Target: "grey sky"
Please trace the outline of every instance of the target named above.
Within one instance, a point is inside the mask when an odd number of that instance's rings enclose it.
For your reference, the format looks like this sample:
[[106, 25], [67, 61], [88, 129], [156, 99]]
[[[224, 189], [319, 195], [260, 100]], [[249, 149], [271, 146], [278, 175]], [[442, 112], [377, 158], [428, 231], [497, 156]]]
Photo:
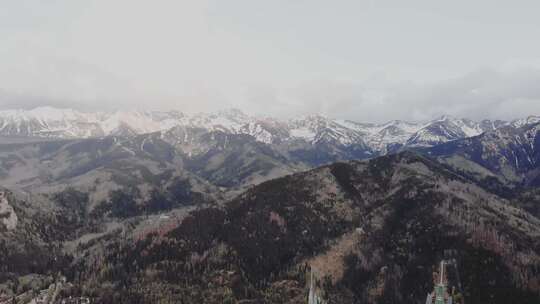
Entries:
[[154, 0], [0, 0], [0, 108], [27, 107], [46, 104], [87, 108], [131, 107], [165, 109], [172, 108], [192, 112], [235, 106], [251, 112], [275, 115], [318, 113], [359, 120], [379, 121], [391, 119], [423, 119], [444, 113], [475, 118], [509, 118], [540, 113], [540, 12], [540, 2], [523, 0], [504, 1], [464, 0], [443, 1], [291, 0]]

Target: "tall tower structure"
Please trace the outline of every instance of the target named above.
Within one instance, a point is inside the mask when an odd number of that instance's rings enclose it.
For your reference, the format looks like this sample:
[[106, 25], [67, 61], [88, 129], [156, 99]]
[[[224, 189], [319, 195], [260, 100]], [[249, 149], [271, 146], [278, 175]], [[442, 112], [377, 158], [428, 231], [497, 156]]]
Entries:
[[444, 261], [441, 261], [439, 275], [440, 275], [439, 282], [435, 287], [435, 304], [447, 304], [444, 299], [448, 297], [447, 291], [447, 287], [444, 281], [444, 272], [445, 266]]
[[447, 282], [445, 278], [445, 262], [441, 260], [439, 271], [439, 277], [435, 284], [434, 291], [428, 294], [426, 300], [426, 304], [452, 304], [453, 302], [452, 296], [449, 295], [447, 286]]

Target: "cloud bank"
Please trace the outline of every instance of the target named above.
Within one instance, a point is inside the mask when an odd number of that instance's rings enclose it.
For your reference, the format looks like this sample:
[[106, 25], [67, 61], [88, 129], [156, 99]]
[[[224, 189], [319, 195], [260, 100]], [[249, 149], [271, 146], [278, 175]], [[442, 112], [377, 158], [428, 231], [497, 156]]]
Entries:
[[449, 115], [477, 120], [486, 119], [512, 119], [535, 115], [540, 115], [540, 69], [516, 67], [499, 70], [484, 69], [469, 73], [460, 77], [428, 83], [375, 81], [359, 83], [323, 81], [309, 83], [302, 86], [286, 89], [258, 88], [252, 90], [245, 107], [255, 112], [265, 112], [280, 116], [302, 115], [308, 113], [320, 113], [328, 116], [359, 121], [380, 122], [396, 119], [418, 121], [422, 121], [443, 115]]
[[28, 108], [45, 105], [86, 109], [175, 109], [188, 112], [211, 111], [223, 108], [236, 107], [252, 113], [285, 117], [313, 113], [362, 121], [383, 121], [393, 119], [422, 120], [445, 114], [477, 119], [488, 118], [510, 119], [540, 113], [540, 40], [536, 38], [540, 32], [539, 1], [521, 0], [504, 2], [455, 0], [443, 3], [431, 1], [413, 0], [406, 3], [391, 0], [371, 1], [278, 0], [272, 1], [222, 0], [97, 0], [93, 1], [77, 0], [22, 0], [0, 2], [0, 108]]
[[370, 122], [381, 122], [394, 119], [421, 121], [444, 115], [449, 115], [474, 119], [512, 119], [535, 115], [540, 115], [540, 70], [531, 68], [517, 68], [506, 70], [482, 69], [460, 77], [431, 83], [417, 84], [410, 82], [391, 82], [381, 81], [356, 83], [332, 81], [321, 81], [306, 83], [295, 87], [279, 88], [267, 86], [250, 86], [232, 101], [219, 92], [204, 91], [188, 96], [173, 98], [158, 97], [153, 100], [145, 100], [138, 96], [119, 93], [106, 99], [94, 98], [80, 99], [76, 98], [79, 91], [75, 91], [73, 95], [62, 98], [62, 95], [36, 96], [0, 91], [0, 108], [30, 108], [47, 105], [61, 107], [72, 107], [84, 110], [110, 110], [126, 108], [135, 108], [153, 110], [177, 109], [189, 112], [198, 111], [212, 111], [233, 107], [239, 108], [253, 114], [283, 117], [312, 114], [323, 114], [331, 117]]

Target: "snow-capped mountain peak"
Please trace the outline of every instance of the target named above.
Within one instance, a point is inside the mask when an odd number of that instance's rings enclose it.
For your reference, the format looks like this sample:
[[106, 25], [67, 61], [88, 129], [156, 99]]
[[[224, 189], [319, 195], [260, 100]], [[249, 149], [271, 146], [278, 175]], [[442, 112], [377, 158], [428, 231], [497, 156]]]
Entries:
[[144, 111], [84, 112], [71, 109], [62, 109], [50, 107], [40, 107], [30, 110], [12, 110], [0, 111], [0, 136], [60, 138], [78, 138], [101, 137], [110, 135], [125, 136], [166, 131], [176, 127], [194, 128], [208, 132], [221, 132], [229, 134], [242, 134], [254, 137], [257, 141], [269, 144], [277, 144], [289, 141], [302, 141], [314, 145], [320, 144], [362, 147], [372, 153], [386, 153], [404, 146], [430, 146], [457, 139], [474, 136], [505, 126], [516, 128], [540, 122], [540, 116], [534, 116], [510, 122], [486, 120], [479, 122], [467, 119], [462, 119], [446, 115], [424, 123], [395, 120], [380, 124], [356, 122], [349, 120], [334, 119], [321, 115], [311, 115], [285, 120], [268, 117], [260, 117], [249, 115], [237, 109], [224, 110], [213, 113], [202, 113], [189, 115], [176, 111]]
[[526, 118], [514, 120], [514, 121], [510, 123], [515, 127], [522, 127], [526, 125], [528, 125], [535, 124], [540, 122], [540, 116], [536, 116], [532, 115]]
[[82, 138], [103, 136], [120, 133], [122, 129], [128, 128], [137, 134], [154, 132], [172, 127], [177, 124], [177, 118], [171, 114], [166, 115], [166, 117], [155, 117], [154, 112], [132, 111], [117, 111], [108, 113], [104, 112], [83, 112], [71, 109], [61, 109], [49, 107], [41, 107], [30, 110], [16, 110], [0, 111], [0, 135], [5, 136], [20, 136], [37, 137], [60, 138]]

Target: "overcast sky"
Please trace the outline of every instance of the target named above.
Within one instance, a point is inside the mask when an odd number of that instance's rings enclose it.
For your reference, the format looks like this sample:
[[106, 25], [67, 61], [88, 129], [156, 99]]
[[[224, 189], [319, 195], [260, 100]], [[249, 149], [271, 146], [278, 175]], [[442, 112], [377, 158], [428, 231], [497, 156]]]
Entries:
[[51, 105], [91, 109], [125, 108], [176, 109], [191, 112], [237, 107], [253, 113], [283, 116], [314, 113], [363, 121], [383, 121], [393, 119], [421, 120], [444, 114], [473, 118], [513, 118], [540, 113], [540, 2], [536, 0], [454, 0], [450, 1], [388, 0], [135, 0], [0, 0], [0, 109]]

